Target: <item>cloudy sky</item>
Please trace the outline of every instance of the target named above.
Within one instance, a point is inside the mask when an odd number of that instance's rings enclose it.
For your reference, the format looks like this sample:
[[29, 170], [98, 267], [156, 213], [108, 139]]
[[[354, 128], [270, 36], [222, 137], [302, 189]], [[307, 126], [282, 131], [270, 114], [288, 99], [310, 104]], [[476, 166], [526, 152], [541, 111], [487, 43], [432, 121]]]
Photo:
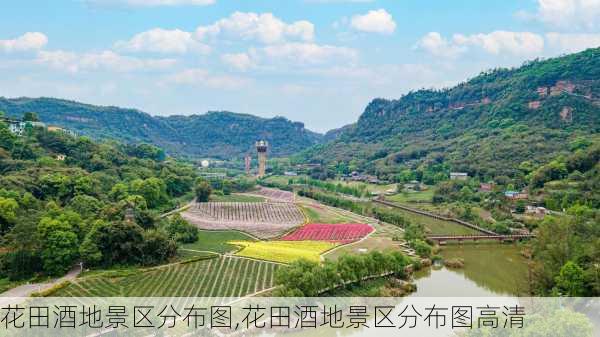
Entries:
[[376, 97], [397, 98], [411, 89], [448, 87], [492, 67], [520, 65], [525, 59], [543, 58], [600, 46], [600, 0], [508, 0], [496, 1], [466, 0], [455, 1], [413, 0], [4, 0], [0, 17], [0, 96], [58, 97], [96, 104], [132, 107], [157, 115], [204, 113], [210, 110], [226, 110], [268, 117], [279, 115], [305, 123], [308, 128], [321, 132], [355, 121], [369, 101]]

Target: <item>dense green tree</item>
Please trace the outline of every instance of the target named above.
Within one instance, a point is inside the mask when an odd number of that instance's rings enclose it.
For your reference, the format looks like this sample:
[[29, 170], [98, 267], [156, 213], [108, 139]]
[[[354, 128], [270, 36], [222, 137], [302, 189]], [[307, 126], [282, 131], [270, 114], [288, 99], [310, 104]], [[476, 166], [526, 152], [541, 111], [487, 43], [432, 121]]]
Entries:
[[43, 217], [38, 226], [38, 233], [41, 239], [42, 248], [41, 255], [44, 271], [51, 275], [61, 275], [68, 271], [74, 263], [78, 255], [78, 237], [70, 223], [64, 219], [54, 219], [50, 217]]
[[84, 241], [88, 241], [96, 244], [97, 250], [87, 243], [85, 249], [89, 251], [87, 257], [90, 264], [98, 261], [97, 251], [100, 251], [102, 256], [100, 264], [104, 266], [109, 266], [115, 264], [130, 264], [141, 263], [143, 255], [142, 249], [143, 239], [143, 229], [136, 224], [122, 221], [108, 222], [98, 221], [91, 229]]
[[22, 120], [25, 121], [36, 122], [40, 121], [39, 117], [38, 117], [37, 113], [33, 112], [25, 112], [23, 115]]
[[0, 232], [5, 233], [8, 229], [14, 225], [19, 207], [18, 203], [12, 198], [8, 198], [0, 197]]
[[103, 206], [103, 203], [94, 197], [86, 195], [77, 195], [72, 198], [68, 205], [69, 209], [70, 208], [85, 218], [98, 217], [99, 213]]
[[163, 180], [159, 178], [155, 178], [141, 179], [137, 179], [131, 182], [130, 191], [132, 194], [136, 194], [141, 196], [145, 199], [147, 203], [149, 208], [155, 208], [160, 206], [164, 204], [168, 198], [166, 192], [166, 186]]
[[212, 192], [212, 188], [210, 184], [206, 181], [202, 180], [202, 181], [198, 182], [195, 187], [195, 194], [197, 202], [208, 202], [210, 195]]
[[169, 219], [167, 224], [165, 230], [170, 238], [177, 242], [184, 243], [192, 243], [198, 240], [198, 228], [192, 225], [182, 218], [180, 214], [175, 214]]
[[141, 263], [144, 265], [154, 265], [165, 262], [176, 254], [177, 248], [175, 241], [169, 239], [165, 233], [155, 230], [143, 231], [143, 240], [140, 248], [142, 255]]
[[555, 279], [555, 291], [564, 296], [574, 297], [585, 296], [584, 270], [573, 261], [569, 261], [564, 265], [562, 266], [558, 275]]

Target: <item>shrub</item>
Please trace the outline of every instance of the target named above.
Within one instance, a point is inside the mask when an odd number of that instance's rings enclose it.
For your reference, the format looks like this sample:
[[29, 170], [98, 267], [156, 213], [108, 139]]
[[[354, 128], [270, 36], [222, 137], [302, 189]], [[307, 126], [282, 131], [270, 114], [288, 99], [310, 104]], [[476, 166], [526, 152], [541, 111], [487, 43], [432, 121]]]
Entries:
[[198, 228], [192, 225], [182, 218], [180, 214], [174, 214], [169, 220], [165, 230], [170, 238], [174, 240], [179, 243], [192, 243], [198, 240]]

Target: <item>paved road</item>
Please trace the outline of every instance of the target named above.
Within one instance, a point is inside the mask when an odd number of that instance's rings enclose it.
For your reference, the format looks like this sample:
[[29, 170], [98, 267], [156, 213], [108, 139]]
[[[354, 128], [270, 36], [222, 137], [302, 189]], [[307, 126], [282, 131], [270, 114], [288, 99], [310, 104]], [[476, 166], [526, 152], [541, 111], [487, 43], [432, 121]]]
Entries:
[[0, 302], [2, 302], [2, 297], [29, 297], [32, 293], [37, 292], [43, 291], [63, 282], [69, 280], [76, 278], [79, 274], [81, 270], [80, 266], [74, 266], [66, 275], [60, 278], [52, 280], [48, 282], [40, 283], [25, 284], [14, 288], [0, 294]]

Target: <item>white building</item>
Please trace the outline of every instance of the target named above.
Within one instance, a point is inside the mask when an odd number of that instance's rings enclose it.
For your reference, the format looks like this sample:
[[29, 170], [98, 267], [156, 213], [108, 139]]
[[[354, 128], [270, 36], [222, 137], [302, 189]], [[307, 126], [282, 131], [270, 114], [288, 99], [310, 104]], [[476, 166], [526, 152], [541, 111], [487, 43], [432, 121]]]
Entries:
[[44, 123], [40, 122], [23, 121], [9, 120], [8, 119], [4, 121], [9, 125], [9, 130], [14, 134], [21, 137], [27, 126], [34, 127], [38, 127], [45, 128], [46, 126]]
[[460, 172], [451, 172], [450, 175], [450, 179], [453, 180], [467, 180], [468, 176], [468, 173]]

